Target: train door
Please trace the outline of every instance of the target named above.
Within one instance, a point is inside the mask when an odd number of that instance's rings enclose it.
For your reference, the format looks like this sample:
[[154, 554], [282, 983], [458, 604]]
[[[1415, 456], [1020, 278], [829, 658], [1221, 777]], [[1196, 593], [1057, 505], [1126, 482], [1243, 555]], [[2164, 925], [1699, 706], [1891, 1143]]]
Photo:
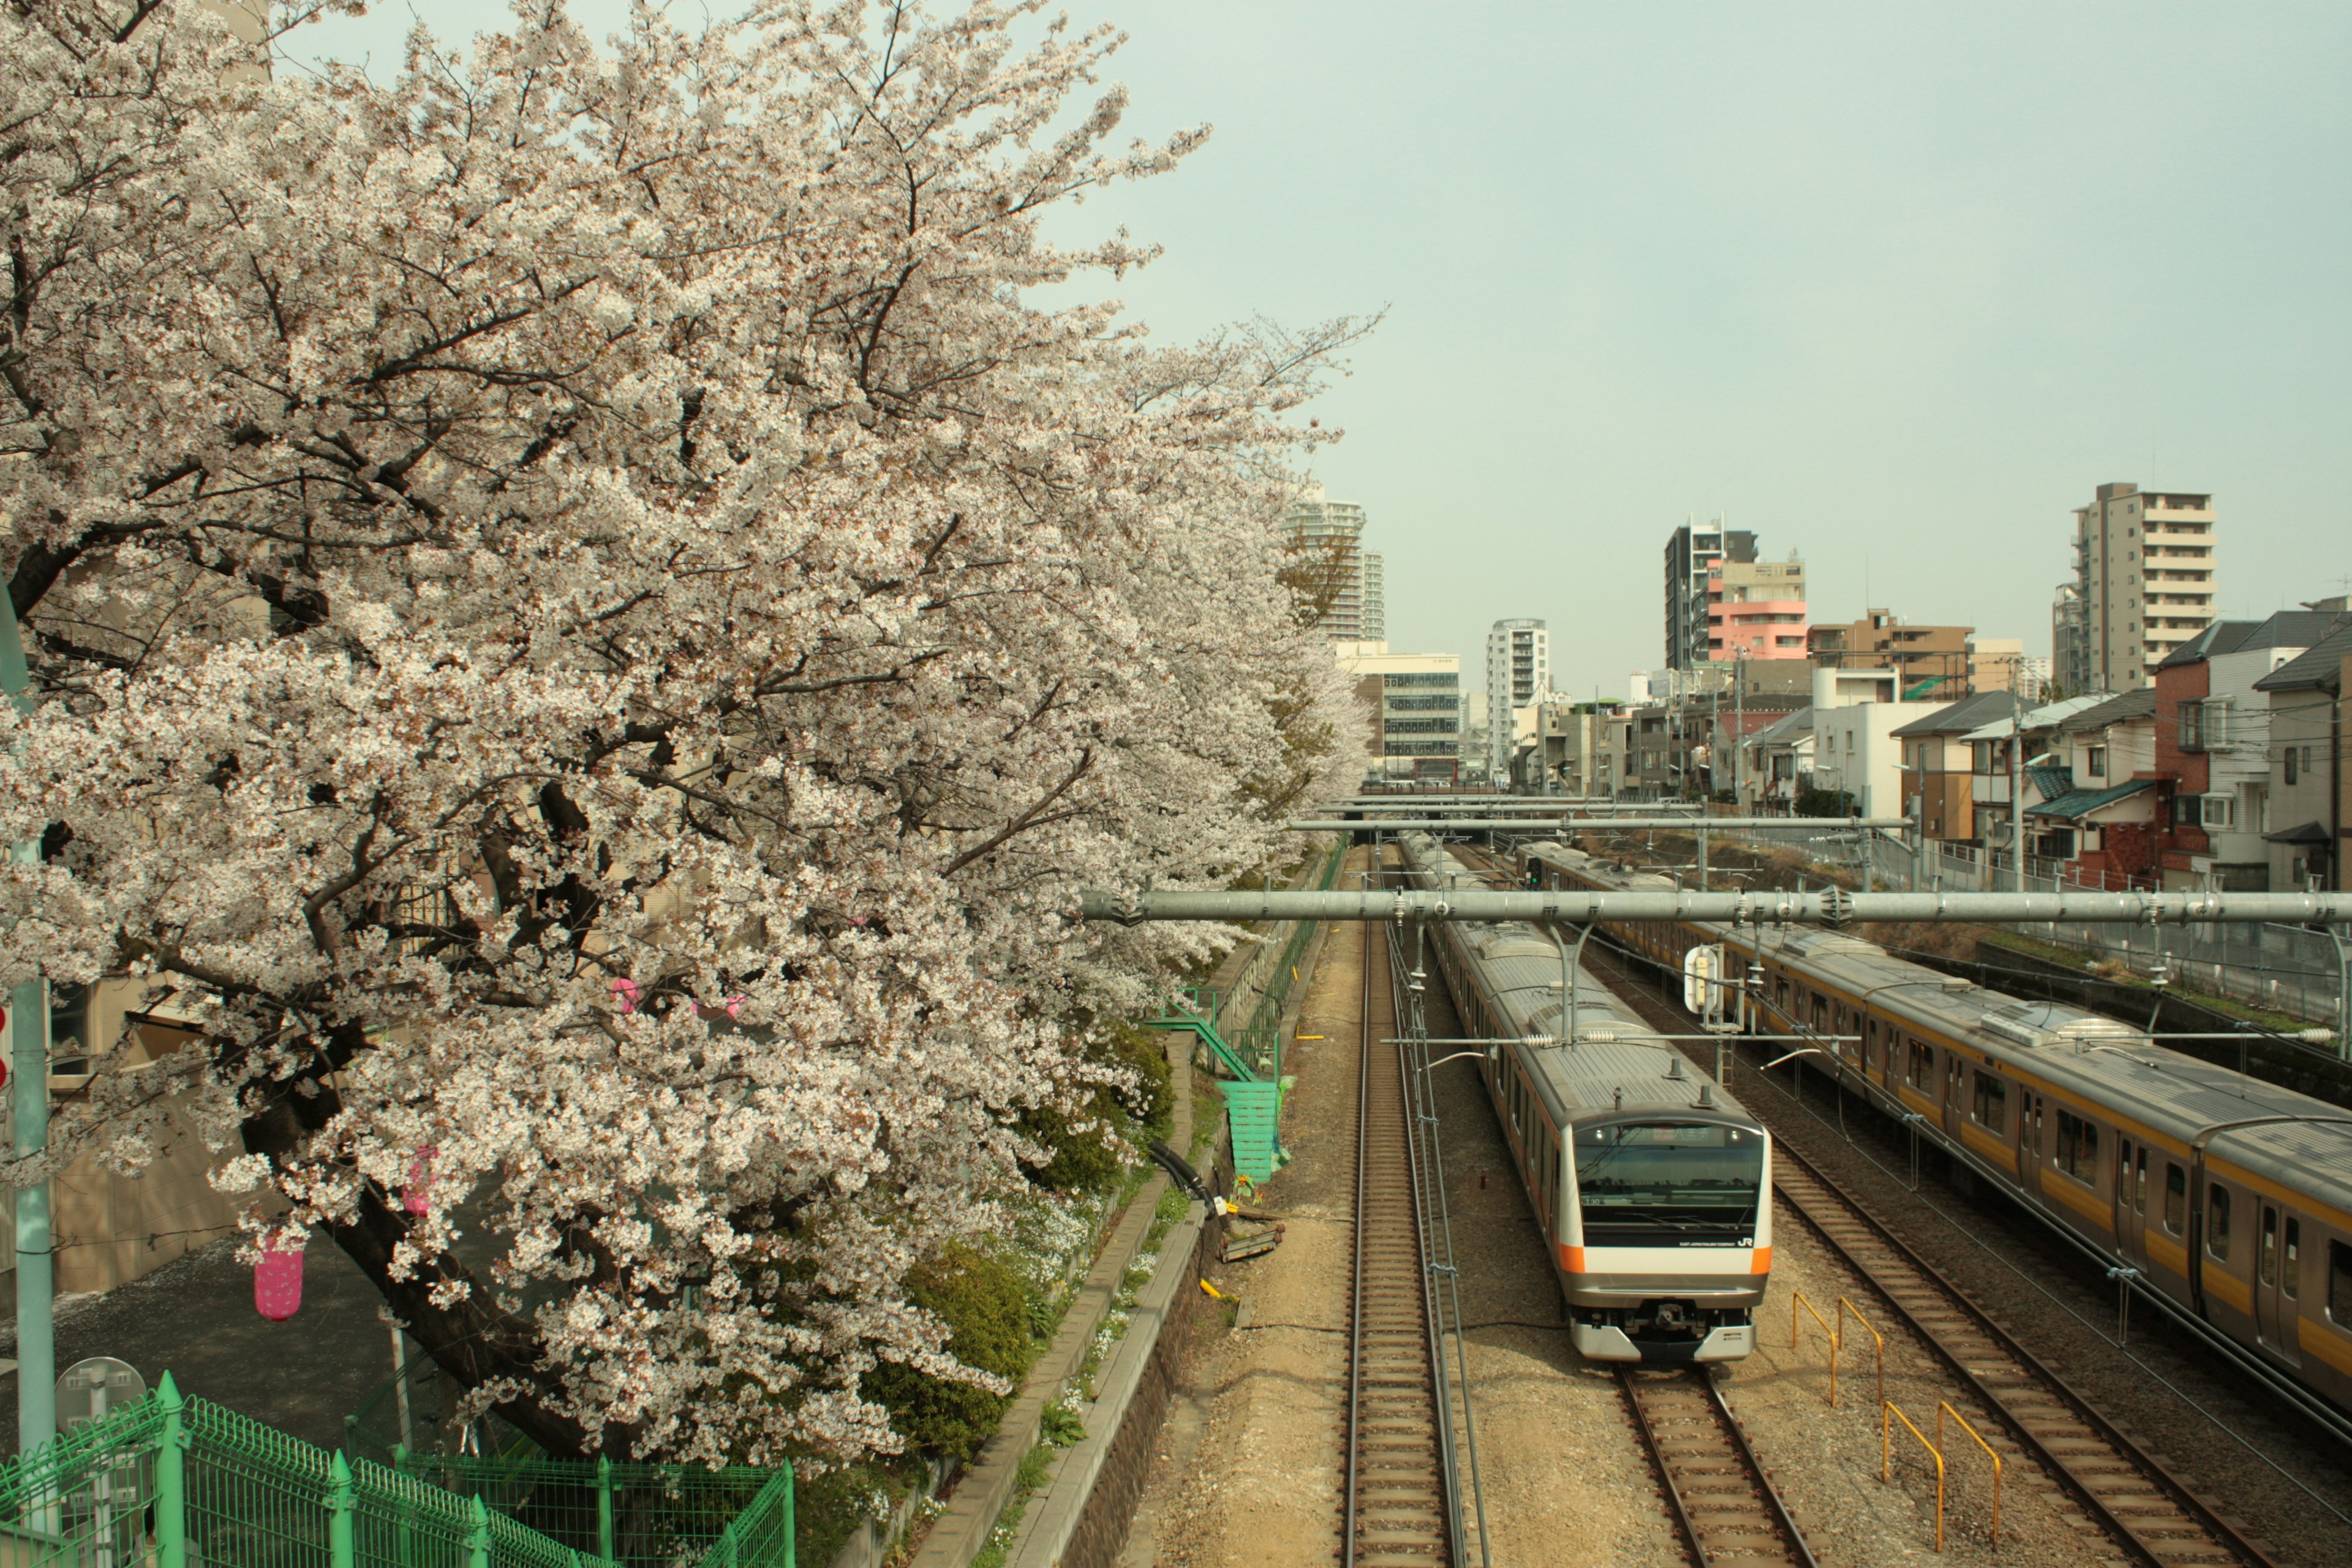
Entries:
[[1944, 1068], [1942, 1118], [1945, 1131], [1956, 1145], [1961, 1141], [1963, 1079], [1966, 1068], [1962, 1058], [1957, 1052], [1947, 1049], [1942, 1054]]
[[2016, 1170], [2019, 1187], [2026, 1194], [2039, 1197], [2042, 1189], [2043, 1121], [2046, 1113], [2044, 1097], [2040, 1093], [2027, 1090], [2020, 1106], [2015, 1134]]
[[2299, 1362], [2297, 1290], [2301, 1234], [2298, 1219], [2265, 1199], [2259, 1204], [2260, 1214], [2256, 1241], [2254, 1302], [2258, 1341], [2269, 1353], [2294, 1365]]
[[2118, 1137], [2115, 1173], [2114, 1204], [2114, 1228], [2118, 1254], [2135, 1264], [2145, 1264], [2145, 1236], [2148, 1149], [2129, 1137]]

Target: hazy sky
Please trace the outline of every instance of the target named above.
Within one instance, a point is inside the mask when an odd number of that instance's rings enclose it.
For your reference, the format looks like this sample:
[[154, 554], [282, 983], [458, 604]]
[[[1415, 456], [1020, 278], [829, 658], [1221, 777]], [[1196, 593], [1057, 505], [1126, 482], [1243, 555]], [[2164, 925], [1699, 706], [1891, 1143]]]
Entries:
[[[1557, 686], [1622, 696], [1627, 671], [1662, 662], [1662, 552], [1668, 531], [1693, 513], [1757, 531], [1766, 555], [1806, 557], [1816, 620], [1849, 619], [1877, 605], [1916, 621], [1962, 622], [2047, 653], [2052, 589], [2068, 572], [2069, 512], [2105, 479], [2215, 493], [2221, 614], [2253, 616], [2352, 586], [2352, 5], [1417, 5], [1160, 2], [1071, 5], [1132, 35], [1111, 70], [1133, 90], [1132, 132], [1213, 123], [1210, 144], [1174, 175], [1097, 198], [1075, 215], [1083, 226], [1126, 224], [1168, 254], [1117, 293], [1169, 337], [1261, 312], [1290, 323], [1386, 308], [1388, 319], [1318, 413], [1349, 434], [1318, 467], [1332, 495], [1363, 503], [1387, 564], [1390, 640], [1401, 651], [1457, 651], [1476, 685], [1487, 623], [1512, 615], [1550, 621]], [[411, 7], [304, 35], [320, 52], [394, 64]], [[460, 38], [504, 14], [478, 4], [419, 0], [413, 14]], [[602, 32], [624, 7], [598, 0], [577, 10]]]

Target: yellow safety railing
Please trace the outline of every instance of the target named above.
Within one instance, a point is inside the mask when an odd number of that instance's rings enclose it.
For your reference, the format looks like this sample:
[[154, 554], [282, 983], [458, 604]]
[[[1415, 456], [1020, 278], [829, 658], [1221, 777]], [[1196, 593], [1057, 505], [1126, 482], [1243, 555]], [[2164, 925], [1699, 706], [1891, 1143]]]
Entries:
[[1944, 1418], [1948, 1415], [1969, 1436], [1987, 1455], [1993, 1466], [1993, 1499], [1991, 1522], [1992, 1544], [1997, 1547], [2000, 1542], [2003, 1466], [2001, 1458], [1966, 1418], [1948, 1403], [1939, 1403], [1937, 1420], [1937, 1446], [1941, 1447], [1944, 1432]]
[[1899, 1420], [1935, 1461], [1937, 1479], [1936, 1551], [1940, 1553], [1944, 1547], [1945, 1461], [1938, 1447], [1930, 1443], [1916, 1426], [1892, 1402], [1882, 1402], [1882, 1482], [1891, 1481], [1891, 1434], [1893, 1423]]
[[1838, 1380], [1838, 1341], [1836, 1331], [1800, 1290], [1793, 1294], [1791, 1305], [1791, 1327], [1790, 1350], [1795, 1350], [1799, 1347], [1801, 1325], [1800, 1311], [1810, 1314], [1820, 1328], [1829, 1346], [1829, 1369], [1830, 1374], [1829, 1405], [1834, 1409], [1837, 1405]]
[[1841, 1349], [1843, 1323], [1848, 1314], [1874, 1337], [1876, 1353], [1877, 1402], [1882, 1405], [1885, 1403], [1885, 1342], [1883, 1334], [1844, 1297], [1839, 1297], [1837, 1304], [1838, 1342]]

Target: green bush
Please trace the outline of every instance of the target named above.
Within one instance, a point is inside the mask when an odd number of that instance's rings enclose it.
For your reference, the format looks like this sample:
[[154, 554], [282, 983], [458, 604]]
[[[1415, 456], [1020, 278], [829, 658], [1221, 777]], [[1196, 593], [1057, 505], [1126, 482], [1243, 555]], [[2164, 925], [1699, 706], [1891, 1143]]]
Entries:
[[1793, 804], [1793, 814], [1801, 816], [1848, 816], [1855, 814], [1855, 798], [1850, 792], [1816, 789], [1809, 789], [1799, 793]]
[[[959, 1244], [909, 1278], [909, 1296], [916, 1304], [940, 1315], [950, 1330], [947, 1349], [962, 1363], [1019, 1384], [1038, 1351], [1032, 1334], [1032, 1291], [1008, 1263]], [[948, 1382], [898, 1363], [884, 1363], [866, 1373], [862, 1384], [866, 1395], [890, 1411], [894, 1426], [919, 1453], [970, 1459], [993, 1433], [1010, 1399], [968, 1384]]]

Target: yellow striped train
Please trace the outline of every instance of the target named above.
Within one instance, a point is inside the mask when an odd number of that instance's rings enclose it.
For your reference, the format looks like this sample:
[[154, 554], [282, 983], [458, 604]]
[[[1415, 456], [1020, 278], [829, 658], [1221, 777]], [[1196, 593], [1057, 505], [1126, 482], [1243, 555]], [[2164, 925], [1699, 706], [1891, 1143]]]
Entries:
[[[1616, 942], [1675, 969], [1694, 945], [1722, 945], [1731, 972], [1760, 966], [1762, 994], [1747, 1000], [1769, 1029], [1852, 1037], [1836, 1047], [1843, 1080], [1892, 1117], [1915, 1116], [1922, 1136], [2103, 1258], [2237, 1348], [2242, 1363], [2352, 1409], [2352, 1116], [2332, 1104], [2167, 1049], [2143, 1031], [2063, 1004], [2022, 1001], [1904, 960], [1858, 937], [1818, 927], [1737, 928], [1710, 921], [1602, 922]], [[1549, 841], [1517, 850], [1522, 886], [1541, 889], [1664, 889], [1671, 882]]]

